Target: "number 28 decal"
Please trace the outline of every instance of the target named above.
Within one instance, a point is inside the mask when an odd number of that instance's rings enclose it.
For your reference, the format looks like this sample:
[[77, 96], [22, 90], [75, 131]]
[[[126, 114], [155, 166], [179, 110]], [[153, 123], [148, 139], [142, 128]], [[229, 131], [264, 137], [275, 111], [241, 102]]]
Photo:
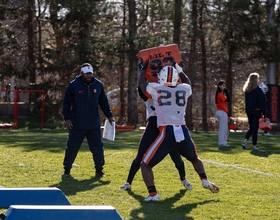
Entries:
[[[172, 93], [170, 91], [166, 90], [158, 90], [157, 93], [159, 94], [158, 98], [158, 102], [159, 106], [171, 106], [172, 104], [172, 100], [174, 100], [170, 98], [172, 98]], [[185, 106], [186, 102], [186, 98], [185, 100], [186, 95], [186, 91], [182, 90], [179, 90], [175, 92], [175, 104], [182, 107], [183, 106]]]

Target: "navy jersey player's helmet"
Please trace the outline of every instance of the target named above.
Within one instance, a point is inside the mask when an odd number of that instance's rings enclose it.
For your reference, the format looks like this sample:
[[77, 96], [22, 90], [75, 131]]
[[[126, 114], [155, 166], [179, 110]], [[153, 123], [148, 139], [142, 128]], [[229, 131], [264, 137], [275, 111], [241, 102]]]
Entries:
[[165, 66], [160, 72], [158, 76], [158, 83], [163, 85], [170, 86], [176, 86], [178, 84], [179, 76], [178, 72], [177, 71], [174, 67], [170, 66]]

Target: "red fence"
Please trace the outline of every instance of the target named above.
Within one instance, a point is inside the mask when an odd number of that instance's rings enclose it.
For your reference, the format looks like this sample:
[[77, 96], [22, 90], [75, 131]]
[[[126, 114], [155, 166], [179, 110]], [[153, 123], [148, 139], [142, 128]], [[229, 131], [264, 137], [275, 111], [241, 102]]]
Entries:
[[42, 107], [41, 117], [40, 128], [43, 128], [44, 124], [44, 90], [0, 90], [0, 92], [5, 92], [7, 94], [13, 93], [14, 95], [14, 100], [9, 102], [9, 103], [14, 104], [14, 123], [13, 128], [17, 129], [18, 127], [18, 116], [19, 112], [18, 107], [19, 97], [19, 93], [41, 93], [41, 102], [42, 100], [41, 109]]

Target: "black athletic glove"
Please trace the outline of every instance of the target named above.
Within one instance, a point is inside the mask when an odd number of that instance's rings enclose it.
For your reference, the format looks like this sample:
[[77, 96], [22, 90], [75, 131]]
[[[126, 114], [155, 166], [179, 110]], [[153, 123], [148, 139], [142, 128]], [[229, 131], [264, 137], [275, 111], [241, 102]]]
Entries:
[[183, 68], [184, 66], [184, 62], [182, 60], [179, 64], [179, 66]]
[[142, 70], [146, 70], [147, 67], [149, 63], [148, 59], [144, 64], [143, 60], [141, 60], [138, 65], [139, 70], [142, 71]]

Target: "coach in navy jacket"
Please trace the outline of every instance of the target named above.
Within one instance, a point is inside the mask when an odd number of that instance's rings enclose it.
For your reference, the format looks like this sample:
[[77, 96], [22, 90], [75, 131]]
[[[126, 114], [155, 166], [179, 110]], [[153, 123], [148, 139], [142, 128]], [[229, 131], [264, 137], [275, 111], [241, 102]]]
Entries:
[[104, 175], [103, 171], [103, 167], [105, 163], [104, 156], [104, 152], [100, 126], [101, 126], [99, 107], [108, 119], [111, 124], [114, 120], [102, 82], [93, 76], [93, 67], [88, 63], [82, 64], [80, 75], [75, 78], [68, 86], [65, 93], [63, 103], [63, 114], [66, 126], [69, 130], [69, 135], [63, 164], [64, 166], [64, 174], [69, 175], [73, 164], [84, 138], [86, 137], [91, 153], [92, 153], [96, 171], [96, 174], [102, 177]]

